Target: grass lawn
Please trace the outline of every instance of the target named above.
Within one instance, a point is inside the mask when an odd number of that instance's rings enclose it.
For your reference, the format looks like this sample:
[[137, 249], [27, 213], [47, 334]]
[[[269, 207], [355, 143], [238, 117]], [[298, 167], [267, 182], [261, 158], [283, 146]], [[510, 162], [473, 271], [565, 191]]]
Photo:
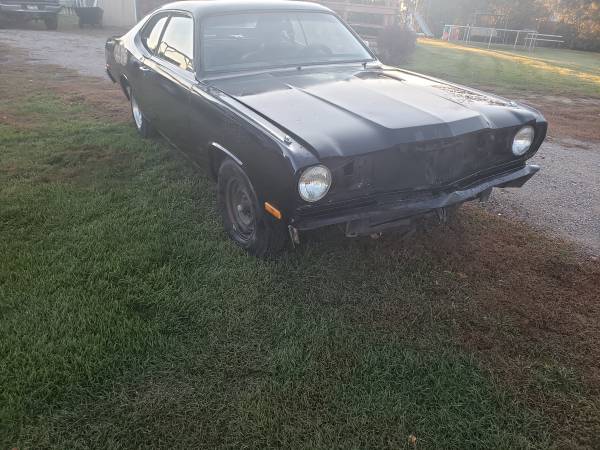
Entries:
[[[161, 141], [140, 140], [131, 124], [121, 120], [126, 101], [104, 85], [78, 86], [75, 79], [55, 71], [3, 63], [0, 69], [0, 326], [0, 442], [1, 448], [265, 447], [340, 448], [505, 448], [596, 447], [600, 444], [600, 403], [597, 382], [599, 308], [595, 300], [600, 272], [598, 264], [580, 261], [570, 247], [473, 207], [467, 209], [453, 226], [423, 231], [407, 242], [392, 234], [381, 240], [345, 240], [335, 229], [311, 234], [300, 248], [276, 261], [260, 261], [246, 256], [226, 239], [215, 212], [213, 184]], [[585, 324], [570, 320], [582, 316]]]
[[513, 50], [510, 46], [506, 49], [488, 48], [476, 45], [465, 46], [436, 40], [420, 39], [415, 53], [404, 67], [413, 70], [468, 85], [476, 85], [486, 88], [492, 88], [499, 93], [515, 94], [521, 92], [549, 95], [578, 96], [591, 96], [600, 97], [600, 54], [559, 49], [536, 49], [534, 53], [520, 50]]

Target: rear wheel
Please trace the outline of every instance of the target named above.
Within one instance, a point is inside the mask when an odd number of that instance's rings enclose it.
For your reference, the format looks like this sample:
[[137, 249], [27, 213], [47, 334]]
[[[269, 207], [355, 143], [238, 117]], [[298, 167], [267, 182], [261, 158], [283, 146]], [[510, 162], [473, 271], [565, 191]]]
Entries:
[[44, 20], [45, 25], [48, 30], [57, 30], [58, 26], [58, 17], [57, 15], [53, 15], [46, 18]]
[[285, 246], [287, 239], [285, 225], [281, 222], [275, 222], [269, 218], [260, 206], [252, 184], [240, 166], [230, 159], [225, 159], [221, 165], [218, 174], [218, 205], [226, 232], [236, 245], [244, 249], [254, 256], [261, 257], [273, 256], [279, 253]]
[[143, 114], [140, 108], [133, 91], [131, 88], [128, 88], [129, 95], [131, 106], [132, 115], [136, 128], [138, 132], [142, 137], [147, 138], [151, 137], [155, 134], [152, 126], [147, 120]]

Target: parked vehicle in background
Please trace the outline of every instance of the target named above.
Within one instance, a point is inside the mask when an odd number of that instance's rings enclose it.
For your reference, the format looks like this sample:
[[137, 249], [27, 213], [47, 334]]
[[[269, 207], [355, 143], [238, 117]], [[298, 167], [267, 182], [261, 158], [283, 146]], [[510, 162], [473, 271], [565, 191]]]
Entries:
[[541, 113], [525, 105], [451, 83], [381, 64], [355, 32], [330, 10], [315, 3], [289, 1], [223, 0], [174, 2], [153, 12], [124, 36], [108, 40], [105, 48], [108, 76], [120, 84], [129, 101], [137, 130], [144, 138], [157, 131], [215, 177], [218, 184], [218, 202], [225, 229], [235, 243], [258, 257], [279, 251], [289, 238], [298, 244], [301, 231], [339, 224], [347, 236], [374, 235], [392, 228], [410, 226], [414, 218], [428, 214], [441, 218], [465, 201], [488, 198], [493, 187], [520, 187], [540, 169], [527, 163], [545, 139], [547, 124]]
[[62, 7], [59, 3], [59, 0], [0, 0], [0, 19], [4, 19], [21, 24], [34, 20], [39, 20], [44, 22], [48, 30], [56, 30], [58, 25], [58, 14]]
[[102, 27], [103, 9], [98, 4], [98, 0], [75, 0], [74, 4], [74, 8], [78, 18], [79, 27], [82, 28], [86, 25]]

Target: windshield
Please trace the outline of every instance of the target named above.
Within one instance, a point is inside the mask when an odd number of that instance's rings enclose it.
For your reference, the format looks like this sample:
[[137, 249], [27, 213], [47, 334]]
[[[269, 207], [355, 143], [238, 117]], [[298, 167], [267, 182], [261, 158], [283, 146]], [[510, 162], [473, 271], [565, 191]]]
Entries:
[[337, 62], [373, 60], [371, 56], [361, 43], [336, 16], [327, 13], [311, 12], [265, 12], [255, 13], [232, 14], [209, 17], [202, 22], [201, 51], [204, 72], [214, 72], [257, 69], [296, 65], [304, 65]]

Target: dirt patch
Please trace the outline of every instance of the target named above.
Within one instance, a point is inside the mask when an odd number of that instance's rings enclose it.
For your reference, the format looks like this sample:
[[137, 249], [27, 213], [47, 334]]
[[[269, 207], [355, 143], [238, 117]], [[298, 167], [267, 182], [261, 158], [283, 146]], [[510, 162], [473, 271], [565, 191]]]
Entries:
[[[22, 130], [31, 129], [36, 126], [31, 122], [24, 121], [19, 117], [15, 115], [5, 111], [0, 111], [0, 125], [4, 125], [10, 127], [14, 129]], [[0, 75], [2, 72], [0, 70]]]
[[[454, 323], [462, 342], [473, 350], [492, 353], [490, 360], [495, 365], [513, 362], [526, 355], [532, 356], [529, 350], [543, 348], [546, 357], [580, 368], [587, 383], [600, 393], [600, 260], [596, 257], [582, 256], [573, 245], [565, 241], [537, 233], [526, 225], [490, 214], [469, 202], [461, 208], [456, 219], [449, 226], [434, 226], [403, 242], [407, 252], [414, 257], [421, 255], [429, 255], [440, 269], [440, 277], [436, 282], [436, 294], [445, 293], [444, 298], [454, 298], [453, 292], [469, 293], [469, 304], [455, 305], [461, 320]], [[397, 236], [390, 236], [388, 244], [398, 246]], [[544, 357], [540, 352], [536, 357]]]
[[544, 95], [520, 91], [512, 91], [500, 90], [495, 86], [482, 85], [478, 88], [484, 91], [495, 93], [503, 97], [524, 103], [538, 109], [544, 116], [549, 124], [548, 135], [550, 139], [559, 139], [568, 146], [577, 146], [581, 148], [590, 148], [589, 143], [600, 143], [600, 128], [596, 125], [600, 120], [600, 97], [579, 97], [573, 96], [569, 97], [557, 95]]
[[79, 104], [84, 103], [91, 106], [93, 117], [108, 119], [119, 122], [127, 122], [131, 120], [129, 103], [121, 89], [117, 84], [109, 86], [104, 82], [79, 78], [79, 81], [69, 80], [55, 80], [53, 87], [56, 93], [64, 99], [67, 103], [74, 104]]
[[554, 96], [545, 96], [532, 95], [524, 97], [522, 95], [519, 100], [536, 108], [542, 112], [549, 123], [549, 136], [553, 138], [571, 138], [581, 142], [572, 143], [575, 145], [586, 147], [582, 142], [600, 142], [600, 129], [597, 125], [600, 121], [600, 98], [579, 98], [575, 97], [571, 98]]
[[[21, 98], [26, 99], [31, 93], [30, 85], [34, 84], [39, 92], [39, 87], [46, 88], [49, 94], [58, 96], [62, 100], [71, 105], [87, 105], [88, 113], [91, 118], [121, 122], [130, 121], [129, 105], [119, 85], [113, 83], [108, 80], [89, 77], [82, 77], [74, 71], [63, 67], [50, 65], [36, 66], [21, 63], [28, 60], [24, 51], [0, 44], [0, 52], [5, 56], [5, 61], [0, 66], [0, 76], [3, 81], [0, 87], [0, 98], [12, 99]], [[7, 111], [3, 107], [0, 111], [0, 122], [21, 129], [29, 129], [35, 126], [35, 112], [32, 120], [25, 120], [17, 114]]]
[[553, 418], [554, 422], [569, 439], [560, 445], [565, 448], [598, 448], [600, 444], [600, 403], [588, 400], [600, 397], [600, 262], [595, 258], [580, 258], [568, 243], [536, 234], [529, 227], [498, 217], [493, 217], [473, 206], [467, 206], [458, 221], [448, 230], [434, 232], [428, 249], [441, 266], [452, 266], [440, 280], [440, 288], [445, 298], [451, 298], [458, 289], [473, 299], [467, 304], [457, 304], [448, 312], [446, 304], [441, 306], [440, 316], [452, 323], [457, 341], [469, 351], [474, 352], [500, 383], [515, 393], [522, 402]]
[[418, 263], [431, 259], [433, 276], [431, 291], [427, 297], [416, 303], [374, 295], [368, 301], [368, 307], [360, 304], [356, 313], [357, 326], [380, 326], [414, 341], [423, 339], [424, 330], [440, 328], [450, 335], [456, 345], [471, 353], [499, 387], [528, 408], [547, 418], [555, 431], [557, 448], [571, 449], [580, 448], [593, 449], [600, 448], [600, 260], [596, 257], [582, 255], [571, 243], [536, 232], [529, 226], [490, 213], [474, 204], [465, 204], [456, 218], [449, 226], [432, 226], [404, 240], [393, 234], [383, 236], [379, 251], [392, 252], [402, 259]]

